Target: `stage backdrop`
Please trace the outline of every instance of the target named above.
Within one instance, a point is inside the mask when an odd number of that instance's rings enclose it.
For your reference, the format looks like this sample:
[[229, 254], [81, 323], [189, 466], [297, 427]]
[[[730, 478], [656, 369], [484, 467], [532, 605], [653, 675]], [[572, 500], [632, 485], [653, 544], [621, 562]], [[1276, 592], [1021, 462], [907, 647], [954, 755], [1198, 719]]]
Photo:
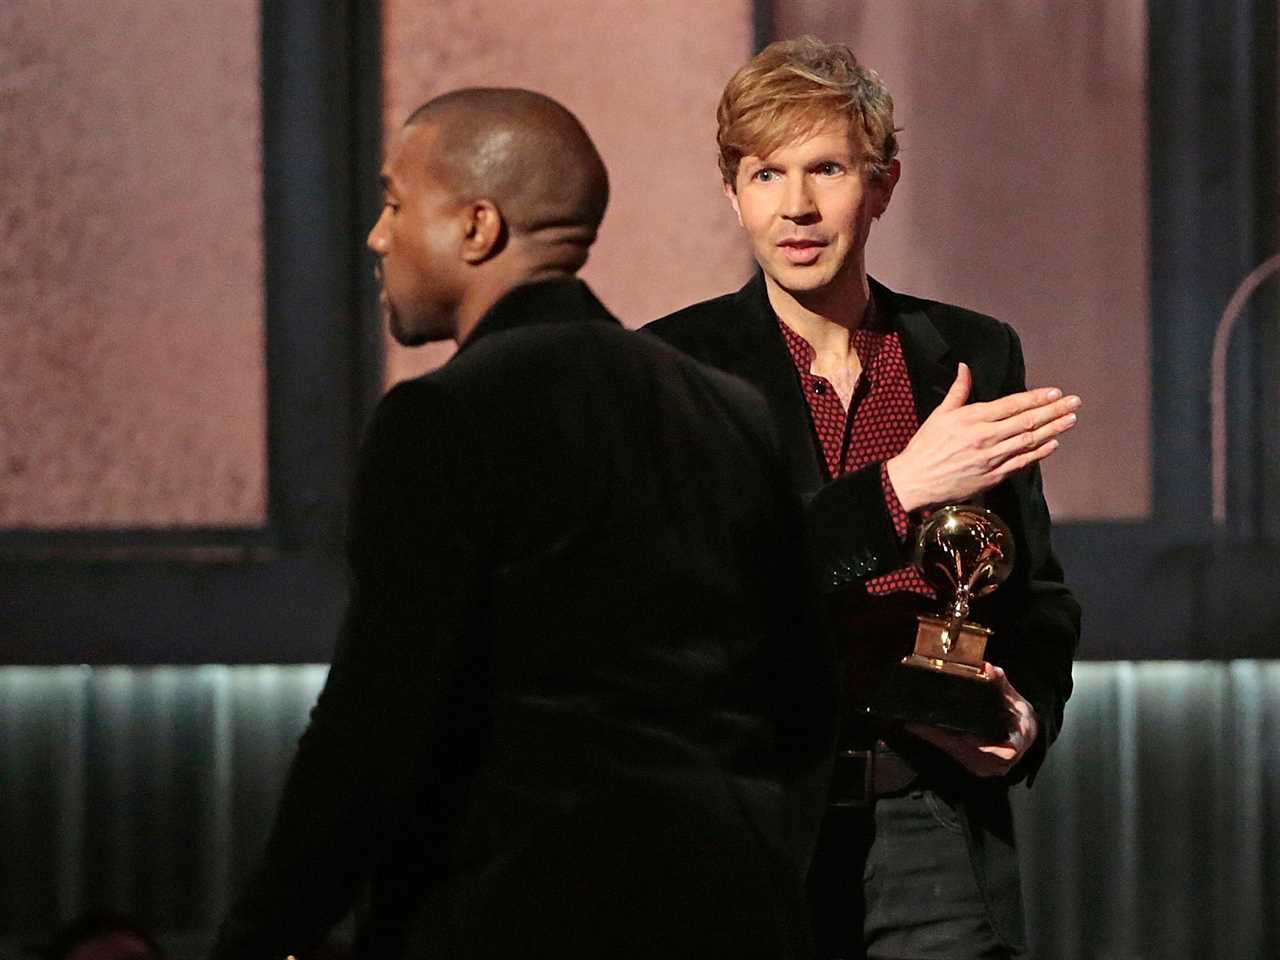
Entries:
[[0, 528], [95, 528], [260, 525], [266, 514], [266, 412], [259, 34], [255, 0], [81, 3], [76, 0], [15, 0], [0, 8], [0, 288]]
[[[363, 238], [375, 211], [348, 198], [370, 193], [381, 144], [341, 138], [332, 98], [359, 99], [359, 89], [339, 88], [312, 103], [277, 99], [278, 120], [264, 112], [309, 48], [280, 5], [279, 65], [262, 60], [256, 5], [158, 8], [131, 0], [96, 5], [20, 0], [0, 12], [7, 42], [0, 54], [5, 138], [0, 153], [0, 331], [7, 345], [0, 385], [0, 535], [6, 530], [262, 529], [286, 513], [269, 495], [325, 505], [321, 523], [335, 531], [352, 440], [368, 404], [357, 404], [348, 436], [295, 436], [284, 421], [342, 396], [333, 376], [390, 382], [440, 363], [451, 346], [408, 352], [388, 342], [380, 376], [368, 372], [378, 357], [350, 348], [330, 365], [307, 364], [314, 340], [356, 340], [359, 319], [295, 262], [305, 250], [314, 270], [347, 267], [368, 278]], [[714, 153], [714, 108], [724, 82], [758, 41], [807, 33], [849, 43], [895, 92], [904, 172], [893, 205], [872, 236], [869, 263], [882, 280], [908, 292], [952, 300], [1012, 321], [1023, 336], [1032, 383], [1059, 383], [1087, 400], [1080, 426], [1045, 467], [1047, 496], [1058, 520], [1142, 520], [1150, 514], [1152, 475], [1145, 5], [1139, 0], [994, 0], [980, 4], [719, 1], [699, 4], [531, 0], [509, 9], [456, 0], [428, 4], [386, 0], [376, 27], [376, 133], [391, 133], [420, 101], [460, 84], [527, 85], [563, 99], [593, 131], [612, 173], [613, 201], [585, 276], [629, 326], [738, 285], [753, 267], [720, 187]], [[283, 460], [287, 443], [312, 459], [336, 448], [325, 490], [303, 491]], [[351, 212], [329, 235], [306, 236], [327, 206]], [[270, 390], [290, 363], [312, 392]], [[264, 180], [264, 126], [284, 166]], [[264, 285], [264, 230], [273, 237], [274, 290]], [[362, 188], [307, 168], [308, 162], [371, 181]], [[290, 282], [305, 288], [291, 300], [280, 292]], [[334, 197], [308, 194], [332, 180]], [[317, 130], [339, 142], [315, 144]]]

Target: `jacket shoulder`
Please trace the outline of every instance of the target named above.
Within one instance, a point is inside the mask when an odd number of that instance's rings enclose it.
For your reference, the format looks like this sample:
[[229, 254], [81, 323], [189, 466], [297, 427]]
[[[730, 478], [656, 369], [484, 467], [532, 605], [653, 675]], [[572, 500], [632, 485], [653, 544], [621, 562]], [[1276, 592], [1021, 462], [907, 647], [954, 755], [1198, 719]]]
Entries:
[[891, 293], [891, 307], [897, 327], [917, 349], [949, 358], [949, 362], [962, 361], [968, 364], [974, 377], [974, 397], [979, 398], [1000, 395], [1016, 390], [1024, 372], [1020, 341], [1011, 326], [986, 314], [953, 304], [918, 297]]
[[1006, 340], [1012, 331], [1010, 325], [991, 316], [962, 306], [900, 293], [892, 293], [896, 313], [923, 313], [946, 338], [953, 339]]

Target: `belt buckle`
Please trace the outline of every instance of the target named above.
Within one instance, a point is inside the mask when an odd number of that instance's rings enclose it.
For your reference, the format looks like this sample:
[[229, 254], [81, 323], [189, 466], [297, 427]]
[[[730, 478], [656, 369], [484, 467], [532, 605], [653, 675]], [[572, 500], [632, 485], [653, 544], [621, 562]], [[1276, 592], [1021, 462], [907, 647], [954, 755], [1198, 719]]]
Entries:
[[[874, 786], [875, 782], [874, 772], [875, 760], [874, 750], [839, 749], [836, 754], [838, 767], [841, 761], [862, 760], [862, 774], [859, 794], [849, 790], [839, 790], [834, 799], [829, 800], [829, 806], [837, 808], [865, 808], [871, 805], [875, 796]], [[840, 783], [839, 772], [832, 780], [836, 787], [852, 787], [853, 785]]]

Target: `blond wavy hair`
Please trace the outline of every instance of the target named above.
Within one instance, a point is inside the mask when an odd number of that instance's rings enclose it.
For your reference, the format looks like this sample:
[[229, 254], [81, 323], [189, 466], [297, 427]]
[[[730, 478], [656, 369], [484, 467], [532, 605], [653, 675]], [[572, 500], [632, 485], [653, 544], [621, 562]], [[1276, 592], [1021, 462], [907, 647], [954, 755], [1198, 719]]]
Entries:
[[765, 156], [783, 145], [805, 137], [833, 120], [848, 118], [855, 154], [862, 159], [864, 173], [871, 181], [885, 176], [898, 152], [892, 97], [876, 72], [860, 64], [849, 47], [807, 36], [771, 43], [735, 73], [726, 86], [717, 110], [719, 162], [724, 182], [734, 189], [739, 165], [744, 156]]

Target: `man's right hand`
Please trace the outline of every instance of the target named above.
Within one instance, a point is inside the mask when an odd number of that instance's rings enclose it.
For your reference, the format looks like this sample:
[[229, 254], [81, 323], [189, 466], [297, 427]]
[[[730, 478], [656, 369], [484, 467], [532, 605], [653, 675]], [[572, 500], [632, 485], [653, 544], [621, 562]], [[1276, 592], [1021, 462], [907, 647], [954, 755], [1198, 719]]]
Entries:
[[1058, 436], [1075, 425], [1081, 401], [1078, 396], [1064, 396], [1056, 387], [1030, 390], [982, 403], [967, 404], [972, 376], [967, 364], [960, 363], [955, 380], [944, 399], [914, 434], [902, 453], [886, 462], [886, 469], [898, 499], [908, 512], [930, 505], [965, 500], [997, 484], [1011, 474], [1049, 456], [1059, 446]]

